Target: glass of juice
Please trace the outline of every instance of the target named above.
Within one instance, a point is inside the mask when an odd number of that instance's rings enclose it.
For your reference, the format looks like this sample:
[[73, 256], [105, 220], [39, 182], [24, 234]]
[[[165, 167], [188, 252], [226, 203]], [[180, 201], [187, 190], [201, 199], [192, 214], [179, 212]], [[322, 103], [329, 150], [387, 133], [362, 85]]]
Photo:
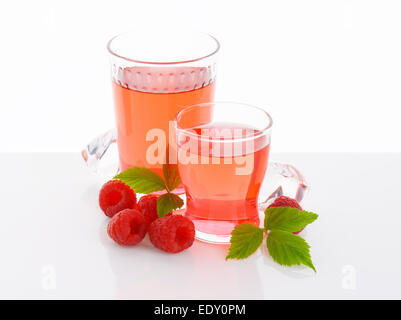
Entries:
[[219, 243], [229, 242], [231, 232], [236, 225], [245, 222], [256, 225], [260, 225], [258, 199], [261, 186], [264, 180], [268, 162], [271, 134], [272, 120], [268, 113], [260, 108], [244, 104], [223, 102], [192, 105], [178, 113], [175, 119], [176, 141], [176, 147], [179, 173], [186, 192], [186, 216], [193, 220], [196, 228], [196, 235], [198, 239], [210, 242]]
[[162, 164], [169, 161], [170, 141], [174, 141], [173, 120], [178, 112], [191, 105], [213, 101], [215, 88], [216, 66], [216, 61], [219, 44], [215, 38], [207, 34], [171, 29], [167, 29], [152, 33], [139, 30], [118, 35], [110, 40], [107, 47], [110, 54], [115, 113], [117, 132], [117, 141], [120, 164], [120, 169], [124, 170], [133, 166], [148, 167], [160, 175], [162, 171]]

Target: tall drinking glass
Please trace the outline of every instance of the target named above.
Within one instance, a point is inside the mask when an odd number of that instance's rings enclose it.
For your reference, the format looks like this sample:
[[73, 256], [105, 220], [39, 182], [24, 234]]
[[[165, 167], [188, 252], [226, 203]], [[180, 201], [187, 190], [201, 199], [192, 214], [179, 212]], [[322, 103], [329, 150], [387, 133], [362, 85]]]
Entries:
[[171, 142], [174, 137], [172, 121], [177, 113], [190, 105], [213, 101], [214, 97], [216, 72], [216, 62], [219, 44], [215, 38], [206, 34], [172, 29], [168, 28], [157, 32], [147, 32], [139, 30], [118, 35], [111, 39], [107, 46], [110, 55], [112, 83], [116, 123], [116, 131], [112, 130], [97, 138], [83, 151], [83, 155], [88, 164], [95, 166], [109, 146], [113, 141], [117, 141], [120, 166], [121, 171], [133, 166], [147, 167], [160, 174], [162, 170], [162, 164], [167, 161]]

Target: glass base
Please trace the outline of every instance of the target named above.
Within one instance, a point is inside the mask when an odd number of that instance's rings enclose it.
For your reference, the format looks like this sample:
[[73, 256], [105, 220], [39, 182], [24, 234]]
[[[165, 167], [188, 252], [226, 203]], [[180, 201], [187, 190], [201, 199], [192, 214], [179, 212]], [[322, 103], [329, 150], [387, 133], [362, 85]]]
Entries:
[[200, 231], [196, 230], [195, 234], [195, 238], [200, 241], [208, 243], [217, 244], [226, 244], [230, 243], [231, 235], [217, 235], [205, 233]]
[[260, 223], [260, 219], [264, 219], [264, 215], [263, 210], [261, 212], [259, 209], [259, 216], [252, 220], [236, 221], [219, 221], [213, 220], [197, 219], [193, 217], [186, 215], [186, 209], [181, 209], [174, 211], [174, 215], [182, 215], [187, 217], [192, 220], [195, 226], [195, 238], [200, 241], [209, 243], [220, 244], [226, 244], [230, 243], [231, 235], [231, 231], [239, 224], [245, 222], [256, 224]]
[[[259, 210], [259, 215], [251, 220], [237, 221], [224, 221], [202, 220], [197, 220], [192, 218], [188, 216], [194, 223], [195, 227], [195, 236], [197, 240], [204, 242], [218, 244], [226, 244], [230, 243], [231, 235], [232, 230], [238, 225], [242, 223], [250, 223], [256, 225], [262, 226], [264, 219], [264, 214], [263, 210]], [[207, 229], [210, 232], [206, 232]]]

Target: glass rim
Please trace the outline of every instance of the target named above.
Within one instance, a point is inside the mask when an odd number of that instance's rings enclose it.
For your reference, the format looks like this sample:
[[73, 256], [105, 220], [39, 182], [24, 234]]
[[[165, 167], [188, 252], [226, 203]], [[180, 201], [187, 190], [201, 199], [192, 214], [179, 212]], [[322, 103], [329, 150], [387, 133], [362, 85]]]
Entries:
[[[220, 143], [229, 143], [247, 141], [251, 140], [255, 140], [267, 134], [271, 129], [273, 124], [273, 120], [269, 113], [265, 110], [259, 107], [250, 104], [228, 101], [217, 101], [215, 102], [210, 102], [197, 104], [189, 106], [178, 112], [174, 118], [174, 127], [177, 132], [183, 132], [187, 135], [195, 138], [202, 141], [206, 141]], [[207, 138], [199, 134], [192, 132], [190, 127], [186, 129], [181, 127], [180, 127], [178, 123], [180, 115], [198, 107], [204, 107], [212, 105], [210, 104], [217, 105], [229, 105], [229, 104], [248, 108], [262, 112], [266, 116], [268, 120], [268, 124], [262, 129], [258, 130], [259, 131], [257, 134], [246, 136], [242, 138], [231, 138], [222, 140], [213, 138]]]
[[194, 62], [206, 59], [216, 54], [220, 49], [220, 44], [218, 40], [213, 36], [207, 33], [199, 32], [197, 33], [206, 36], [213, 40], [215, 43], [215, 49], [210, 53], [206, 55], [202, 56], [198, 58], [179, 61], [165, 62], [151, 61], [147, 61], [131, 58], [124, 56], [120, 55], [114, 51], [111, 47], [113, 41], [119, 37], [136, 31], [128, 31], [126, 32], [120, 33], [112, 37], [107, 43], [107, 49], [110, 54], [118, 58], [131, 62], [143, 64], [158, 65], [169, 65], [182, 64]]

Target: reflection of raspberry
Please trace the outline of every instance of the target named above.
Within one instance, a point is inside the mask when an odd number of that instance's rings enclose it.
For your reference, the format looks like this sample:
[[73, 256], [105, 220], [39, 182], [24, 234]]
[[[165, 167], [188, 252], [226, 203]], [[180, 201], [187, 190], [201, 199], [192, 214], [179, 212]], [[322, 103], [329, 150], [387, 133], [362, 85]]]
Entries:
[[180, 215], [169, 215], [162, 218], [154, 220], [149, 227], [149, 234], [150, 240], [153, 244], [156, 247], [167, 252], [173, 253], [177, 253], [188, 248], [193, 244], [195, 236], [195, 228], [193, 222], [189, 219]]
[[149, 224], [158, 218], [157, 209], [157, 198], [159, 198], [155, 195], [150, 194], [148, 195], [142, 196], [138, 202], [138, 206], [142, 212], [145, 218], [148, 223]]
[[116, 242], [121, 245], [128, 246], [132, 246], [142, 241], [147, 231], [148, 224], [146, 222], [143, 214], [136, 209], [125, 209], [116, 214], [110, 221], [107, 228], [108, 235]]
[[[289, 207], [296, 208], [300, 210], [302, 210], [302, 208], [296, 200], [286, 196], [281, 196], [277, 198], [274, 201], [268, 208], [275, 207]], [[300, 233], [303, 229], [300, 230], [293, 233], [296, 234]]]
[[136, 207], [136, 195], [134, 191], [127, 185], [119, 180], [110, 180], [103, 185], [100, 191], [99, 196], [99, 204], [101, 208], [107, 216], [112, 217], [117, 213], [122, 210], [127, 208], [131, 209]]

